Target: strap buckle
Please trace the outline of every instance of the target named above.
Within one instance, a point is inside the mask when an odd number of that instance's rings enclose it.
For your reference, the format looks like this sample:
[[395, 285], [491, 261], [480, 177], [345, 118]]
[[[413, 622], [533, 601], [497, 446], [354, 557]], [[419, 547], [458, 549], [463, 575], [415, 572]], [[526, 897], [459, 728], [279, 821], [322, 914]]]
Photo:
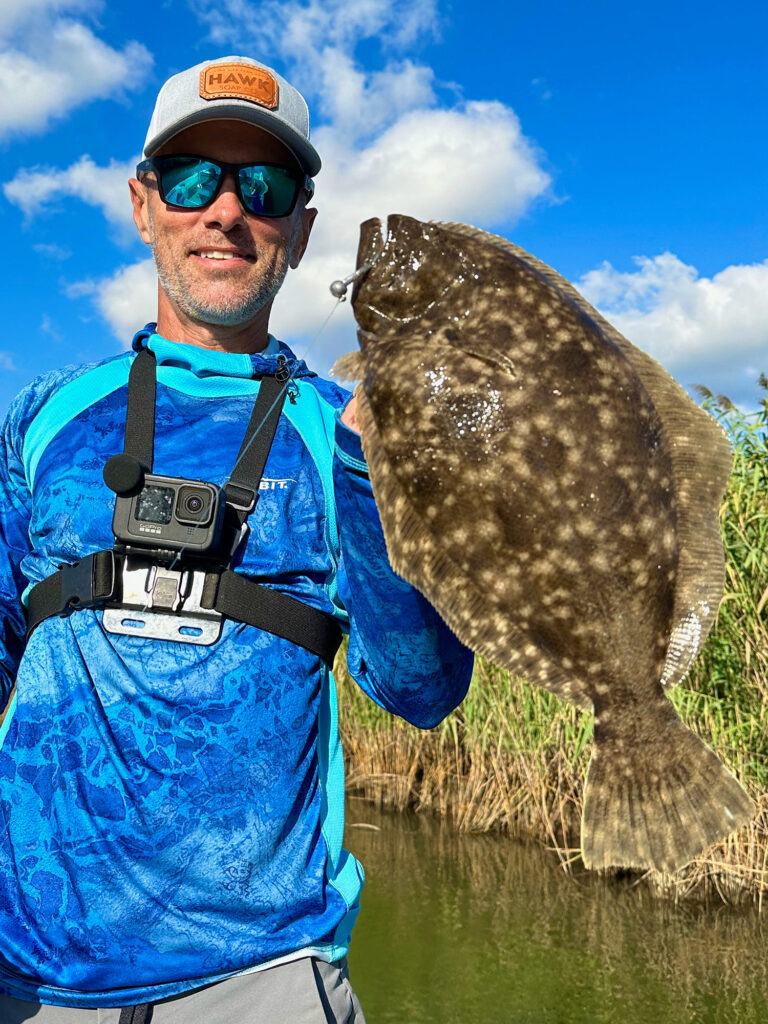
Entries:
[[84, 557], [74, 564], [65, 563], [60, 566], [61, 578], [61, 595], [64, 608], [59, 614], [66, 615], [72, 608], [87, 607], [109, 600], [115, 595], [116, 581], [116, 570], [115, 553], [112, 549], [97, 552]]
[[258, 492], [249, 487], [233, 483], [230, 481], [225, 484], [223, 489], [225, 494], [227, 504], [235, 510], [238, 514], [242, 514], [246, 517], [252, 513], [255, 507], [259, 497]]

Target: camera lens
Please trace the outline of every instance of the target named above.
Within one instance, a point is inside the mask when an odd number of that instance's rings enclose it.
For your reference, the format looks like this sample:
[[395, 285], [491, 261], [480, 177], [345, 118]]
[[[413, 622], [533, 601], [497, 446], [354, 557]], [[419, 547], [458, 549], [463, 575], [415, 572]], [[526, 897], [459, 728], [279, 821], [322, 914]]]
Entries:
[[179, 488], [175, 511], [175, 517], [178, 522], [188, 525], [204, 525], [208, 523], [213, 509], [214, 499], [213, 489], [200, 485], [186, 485]]

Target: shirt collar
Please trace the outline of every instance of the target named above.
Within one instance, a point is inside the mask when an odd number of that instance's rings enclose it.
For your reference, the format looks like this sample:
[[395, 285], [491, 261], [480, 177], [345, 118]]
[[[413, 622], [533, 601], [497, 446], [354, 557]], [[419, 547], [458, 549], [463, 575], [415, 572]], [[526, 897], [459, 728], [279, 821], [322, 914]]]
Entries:
[[226, 353], [187, 343], [172, 341], [156, 333], [156, 323], [149, 323], [133, 337], [132, 348], [137, 352], [144, 348], [150, 349], [155, 355], [159, 365], [171, 365], [188, 370], [197, 377], [216, 376], [251, 378], [274, 373], [274, 359], [282, 354], [285, 358], [292, 377], [315, 376], [306, 366], [303, 360], [298, 360], [289, 347], [270, 334], [266, 348], [257, 354]]

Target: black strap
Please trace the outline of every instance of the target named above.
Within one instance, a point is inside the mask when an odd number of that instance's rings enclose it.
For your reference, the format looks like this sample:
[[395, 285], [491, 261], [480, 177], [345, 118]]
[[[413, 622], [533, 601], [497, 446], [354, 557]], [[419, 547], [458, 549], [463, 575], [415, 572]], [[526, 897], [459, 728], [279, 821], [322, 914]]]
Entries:
[[286, 385], [274, 377], [264, 377], [261, 381], [259, 391], [239, 453], [229, 479], [224, 488], [228, 503], [236, 508], [241, 525], [255, 506], [259, 487], [274, 438], [286, 396]]
[[156, 401], [156, 357], [151, 350], [143, 348], [135, 357], [129, 373], [124, 449], [124, 453], [136, 459], [147, 472], [152, 472], [154, 456], [155, 407]]
[[[232, 505], [241, 525], [253, 510], [257, 501], [259, 486], [286, 397], [287, 383], [290, 378], [284, 356], [279, 356], [275, 376], [263, 376], [240, 450], [230, 477], [224, 488], [228, 504]], [[124, 454], [136, 459], [148, 473], [153, 470], [156, 393], [156, 357], [151, 350], [143, 347], [135, 357], [129, 375], [124, 450]]]
[[115, 551], [105, 550], [86, 556], [74, 565], [61, 565], [58, 571], [36, 585], [29, 591], [26, 611], [27, 623], [27, 638], [44, 619], [54, 615], [61, 615], [74, 608], [88, 607], [105, 602], [115, 596], [117, 585], [117, 568]]
[[218, 586], [213, 607], [227, 617], [252, 625], [297, 644], [323, 659], [328, 665], [332, 665], [342, 638], [342, 631], [335, 619], [315, 608], [227, 569], [218, 578]]
[[118, 1024], [150, 1024], [152, 1016], [152, 1003], [121, 1007], [121, 1010]]
[[[305, 648], [332, 666], [342, 635], [341, 628], [333, 617], [292, 597], [273, 590], [230, 570], [226, 570], [221, 574], [211, 573], [206, 576], [203, 604], [230, 618], [262, 629]], [[117, 594], [122, 558], [111, 550], [104, 550], [85, 557], [73, 566], [66, 565], [31, 589], [28, 596], [27, 613], [27, 637], [48, 617], [66, 614], [74, 608], [97, 606], [111, 600]]]
[[[255, 626], [303, 647], [332, 665], [343, 635], [334, 617], [227, 569], [206, 575], [203, 603], [229, 618]], [[285, 400], [290, 376], [284, 357], [279, 357], [275, 376], [263, 377], [234, 469], [224, 489], [228, 504], [241, 526], [255, 506], [260, 483]], [[65, 614], [74, 608], [100, 605], [117, 596], [122, 557], [110, 549], [87, 556], [74, 565], [65, 565], [29, 591], [27, 609], [27, 638], [46, 617]], [[153, 466], [156, 385], [156, 358], [149, 349], [141, 349], [130, 369], [124, 453], [136, 460], [150, 473]]]

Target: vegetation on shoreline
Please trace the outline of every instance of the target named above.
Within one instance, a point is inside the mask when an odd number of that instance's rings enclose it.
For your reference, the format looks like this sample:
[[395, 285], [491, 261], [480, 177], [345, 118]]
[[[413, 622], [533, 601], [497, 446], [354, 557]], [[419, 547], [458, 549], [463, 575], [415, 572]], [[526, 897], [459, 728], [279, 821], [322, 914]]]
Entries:
[[[436, 728], [425, 733], [384, 712], [366, 698], [348, 678], [340, 659], [337, 665], [341, 728], [347, 766], [347, 789], [396, 810], [411, 807], [449, 817], [461, 831], [500, 831], [532, 837], [553, 848], [567, 871], [578, 857], [583, 782], [591, 750], [592, 716], [478, 658], [469, 694], [462, 705]], [[754, 821], [671, 876], [648, 871], [644, 878], [659, 895], [702, 898], [714, 895], [727, 903], [751, 898], [760, 909], [768, 894], [768, 517], [768, 394], [756, 415], [744, 415], [725, 398], [701, 389], [702, 405], [723, 424], [734, 446], [734, 465], [719, 519], [726, 550], [726, 587], [717, 622], [689, 676], [669, 694], [684, 721], [709, 743], [747, 788], [759, 807]], [[761, 375], [760, 383], [768, 392], [768, 380]]]

